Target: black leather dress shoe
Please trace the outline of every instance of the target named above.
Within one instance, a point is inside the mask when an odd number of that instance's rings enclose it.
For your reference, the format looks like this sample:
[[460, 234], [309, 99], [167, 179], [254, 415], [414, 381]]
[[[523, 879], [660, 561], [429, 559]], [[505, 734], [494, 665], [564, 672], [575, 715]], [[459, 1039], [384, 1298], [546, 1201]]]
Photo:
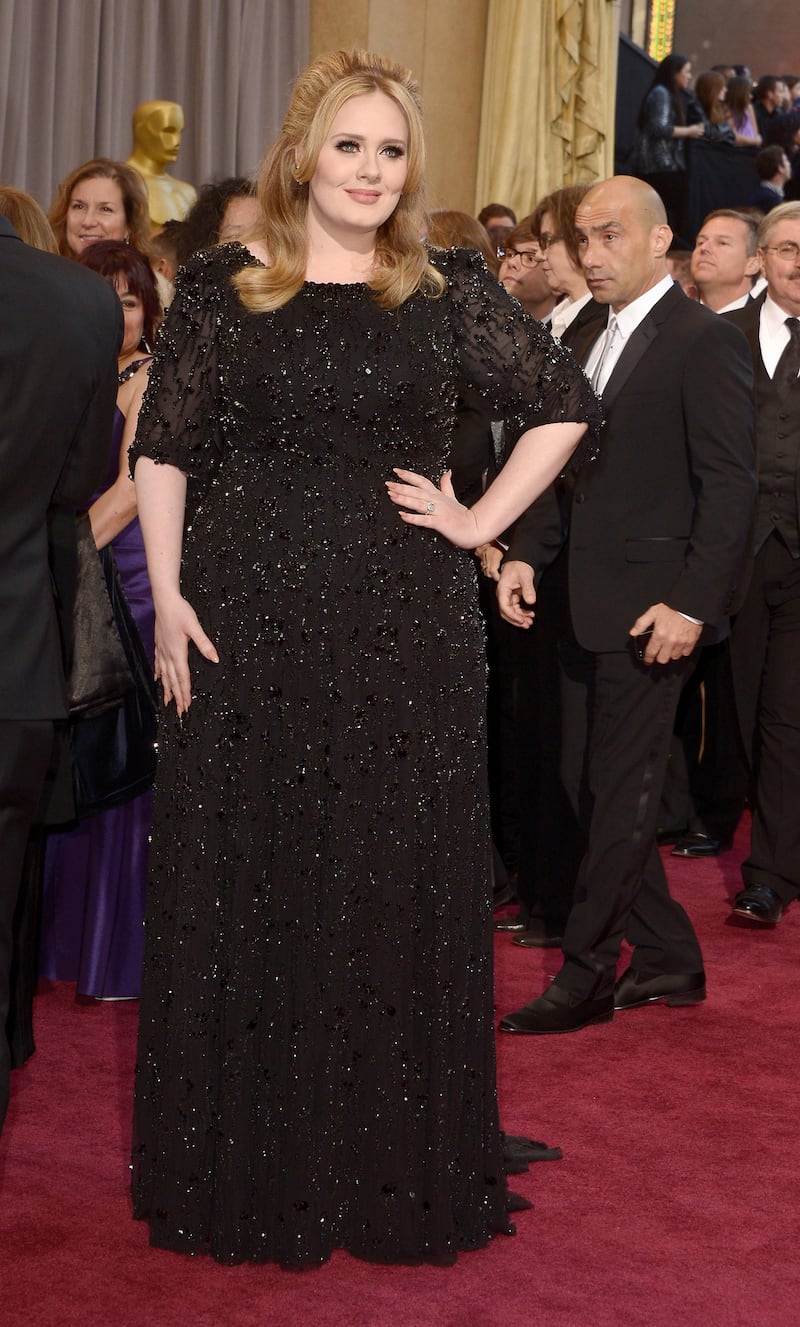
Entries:
[[519, 912], [502, 916], [494, 920], [494, 929], [501, 932], [520, 932], [525, 930], [528, 924], [528, 918], [527, 913]]
[[768, 885], [753, 884], [748, 886], [737, 894], [734, 900], [733, 909], [735, 915], [756, 923], [775, 926], [782, 918], [784, 907], [782, 900]]
[[616, 985], [614, 992], [614, 1009], [619, 1012], [649, 1004], [662, 1002], [670, 1006], [684, 1006], [698, 1004], [706, 999], [706, 985], [704, 972], [681, 974], [664, 974], [652, 977], [640, 976], [632, 968], [628, 968]]
[[599, 998], [581, 999], [560, 987], [552, 986], [542, 996], [515, 1012], [503, 1017], [499, 1024], [500, 1030], [505, 1032], [531, 1034], [547, 1034], [564, 1033], [579, 1030], [589, 1025], [610, 1022], [613, 1018], [613, 998], [611, 994]]
[[560, 948], [563, 942], [563, 936], [560, 929], [549, 925], [539, 918], [529, 920], [526, 926], [513, 936], [513, 943], [521, 947], [540, 948]]
[[676, 842], [670, 854], [677, 857], [692, 858], [706, 858], [718, 855], [729, 844], [718, 838], [713, 837], [703, 832], [696, 831], [684, 834]]

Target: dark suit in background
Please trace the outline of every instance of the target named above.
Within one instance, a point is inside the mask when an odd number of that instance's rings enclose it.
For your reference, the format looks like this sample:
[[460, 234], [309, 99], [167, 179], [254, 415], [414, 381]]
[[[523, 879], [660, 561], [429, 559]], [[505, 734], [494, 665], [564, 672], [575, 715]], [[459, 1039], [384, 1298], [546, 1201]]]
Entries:
[[67, 715], [61, 645], [48, 562], [47, 515], [51, 503], [74, 507], [86, 501], [106, 466], [116, 394], [116, 358], [122, 330], [121, 304], [107, 283], [75, 263], [23, 245], [6, 219], [0, 216], [0, 1128], [8, 1102], [9, 1054], [5, 1031], [8, 1012], [13, 917], [29, 828], [36, 814], [51, 751], [54, 721]]
[[[731, 653], [736, 699], [742, 734], [754, 774], [752, 836], [750, 854], [741, 866], [744, 887], [767, 886], [784, 907], [800, 895], [800, 378], [784, 385], [769, 376], [762, 359], [758, 332], [766, 295], [722, 316], [744, 332], [751, 353], [756, 385], [756, 432], [759, 467], [759, 490], [748, 590], [732, 631]], [[751, 920], [776, 920], [775, 914], [755, 914]], [[800, 241], [800, 221], [795, 221], [796, 235]]]
[[[543, 557], [541, 570], [546, 573], [537, 577], [537, 604], [535, 624], [529, 634], [506, 624], [507, 629], [530, 639], [529, 655], [530, 676], [524, 694], [530, 702], [533, 716], [525, 729], [527, 748], [523, 763], [528, 791], [525, 803], [536, 810], [523, 819], [518, 889], [519, 899], [533, 921], [528, 932], [562, 936], [572, 905], [575, 882], [585, 847], [583, 831], [561, 777], [563, 728], [558, 643], [568, 626], [567, 559], [564, 536], [568, 523], [570, 477], [559, 480], [537, 505], [537, 527], [541, 532], [543, 519], [547, 519], [547, 541], [553, 552]], [[591, 298], [579, 311], [560, 338], [581, 365], [606, 323], [608, 310]], [[545, 518], [545, 509], [549, 504], [551, 515]]]
[[[479, 600], [486, 627], [489, 671], [487, 699], [488, 763], [493, 844], [495, 851], [495, 895], [501, 898], [518, 897], [526, 914], [534, 902], [537, 857], [543, 849], [539, 815], [535, 813], [541, 785], [541, 761], [531, 762], [531, 753], [538, 745], [538, 724], [541, 717], [538, 630], [525, 634], [501, 619], [497, 603], [495, 581], [477, 569]], [[494, 480], [506, 458], [506, 434], [502, 421], [493, 421], [484, 401], [474, 388], [462, 385], [459, 395], [451, 458], [452, 483], [460, 501], [471, 507]], [[561, 521], [554, 488], [547, 493], [551, 506], [553, 551], [557, 552], [562, 540]]]

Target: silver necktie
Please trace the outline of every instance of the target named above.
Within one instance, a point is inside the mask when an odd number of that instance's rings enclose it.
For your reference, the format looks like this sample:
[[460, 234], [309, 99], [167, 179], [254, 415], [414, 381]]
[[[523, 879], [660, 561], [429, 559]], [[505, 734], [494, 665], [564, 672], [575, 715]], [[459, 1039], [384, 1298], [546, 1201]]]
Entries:
[[618, 329], [616, 317], [612, 312], [604, 336], [604, 342], [599, 359], [592, 374], [592, 385], [597, 394], [601, 395], [609, 378], [613, 365], [610, 354]]

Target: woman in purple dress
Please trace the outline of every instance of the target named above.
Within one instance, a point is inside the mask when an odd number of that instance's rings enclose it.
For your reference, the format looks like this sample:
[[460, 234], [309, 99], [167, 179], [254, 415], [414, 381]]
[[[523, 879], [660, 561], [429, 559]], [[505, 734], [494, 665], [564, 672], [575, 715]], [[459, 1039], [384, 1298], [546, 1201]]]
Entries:
[[[101, 999], [132, 998], [139, 993], [152, 795], [149, 789], [120, 806], [84, 818], [70, 830], [48, 836], [45, 859], [40, 973], [48, 979], [76, 981], [78, 994]], [[128, 475], [128, 450], [134, 436], [161, 311], [153, 275], [145, 257], [128, 243], [102, 240], [90, 246], [79, 260], [103, 276], [116, 289], [123, 307], [125, 331], [118, 359], [119, 383], [107, 474], [103, 485], [94, 496], [88, 514], [98, 550], [110, 543], [131, 612], [151, 663], [154, 655], [154, 613], [133, 484]]]

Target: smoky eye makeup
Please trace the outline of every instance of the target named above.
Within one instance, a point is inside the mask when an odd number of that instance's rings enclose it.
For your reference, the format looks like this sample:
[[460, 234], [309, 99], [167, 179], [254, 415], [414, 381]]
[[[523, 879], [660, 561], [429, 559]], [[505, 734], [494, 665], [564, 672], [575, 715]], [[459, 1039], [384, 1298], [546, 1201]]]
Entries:
[[[358, 139], [345, 137], [335, 141], [335, 149], [347, 153], [351, 153], [359, 151], [363, 145]], [[389, 143], [381, 146], [379, 151], [392, 159], [400, 159], [406, 155], [406, 146], [401, 143]]]

